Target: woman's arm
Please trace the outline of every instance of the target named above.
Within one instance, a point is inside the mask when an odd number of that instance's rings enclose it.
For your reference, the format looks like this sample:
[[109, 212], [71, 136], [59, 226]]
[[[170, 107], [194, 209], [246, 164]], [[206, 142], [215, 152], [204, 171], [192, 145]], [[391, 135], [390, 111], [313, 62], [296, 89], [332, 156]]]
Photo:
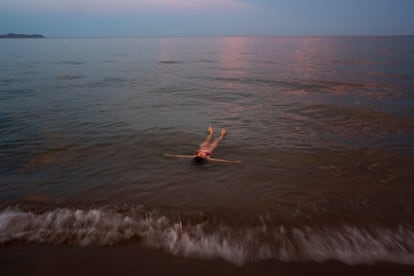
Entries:
[[169, 157], [184, 158], [193, 158], [196, 156], [192, 155], [178, 155], [168, 154], [164, 154], [164, 156]]
[[213, 158], [208, 157], [207, 159], [210, 161], [222, 163], [237, 164], [235, 163], [239, 164], [243, 162], [239, 160], [228, 160]]

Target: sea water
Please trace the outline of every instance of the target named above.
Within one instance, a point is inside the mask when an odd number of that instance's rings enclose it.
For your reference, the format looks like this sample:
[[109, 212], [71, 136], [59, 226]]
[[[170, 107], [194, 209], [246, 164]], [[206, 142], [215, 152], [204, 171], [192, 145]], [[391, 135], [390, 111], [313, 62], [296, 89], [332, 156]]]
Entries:
[[[162, 249], [179, 257], [221, 258], [237, 265], [268, 259], [291, 262], [336, 260], [348, 264], [370, 264], [384, 261], [414, 266], [414, 37], [229, 37], [189, 38], [161, 37], [155, 38], [0, 40], [0, 242], [6, 244], [18, 242], [80, 246], [105, 246], [137, 241], [144, 246]], [[227, 128], [228, 134], [213, 154], [215, 158], [243, 160], [242, 164], [229, 165], [210, 162], [202, 166], [195, 166], [190, 159], [167, 158], [164, 153], [192, 155], [206, 136], [208, 126], [213, 126], [216, 138], [222, 128]]]

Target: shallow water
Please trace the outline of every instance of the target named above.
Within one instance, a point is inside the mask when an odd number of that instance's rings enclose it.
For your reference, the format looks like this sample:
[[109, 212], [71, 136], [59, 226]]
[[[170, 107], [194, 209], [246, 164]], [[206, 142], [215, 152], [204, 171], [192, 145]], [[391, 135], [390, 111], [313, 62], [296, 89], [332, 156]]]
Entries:
[[[0, 48], [0, 241], [4, 243], [23, 241], [81, 246], [118, 244], [132, 239], [179, 256], [207, 258], [218, 257], [239, 265], [264, 259], [288, 261], [321, 261], [333, 259], [350, 264], [364, 264], [384, 261], [414, 265], [413, 169], [414, 113], [414, 37], [225, 37], [218, 38], [51, 39], [41, 40], [1, 40]], [[224, 126], [229, 133], [214, 153], [216, 158], [244, 160], [240, 165], [207, 164], [195, 167], [188, 159], [164, 158], [164, 153], [193, 154], [205, 136], [209, 125], [215, 126], [216, 136]]]

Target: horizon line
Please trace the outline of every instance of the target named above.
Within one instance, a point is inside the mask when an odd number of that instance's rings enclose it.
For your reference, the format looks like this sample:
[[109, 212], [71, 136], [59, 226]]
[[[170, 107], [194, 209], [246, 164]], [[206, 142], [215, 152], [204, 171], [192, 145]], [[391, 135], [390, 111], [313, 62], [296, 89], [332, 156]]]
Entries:
[[135, 38], [214, 38], [237, 37], [259, 37], [257, 38], [264, 37], [262, 38], [270, 37], [292, 37], [290, 38], [299, 37], [313, 37], [317, 38], [330, 37], [369, 37], [373, 38], [378, 37], [413, 37], [414, 34], [380, 34], [376, 35], [372, 34], [354, 35], [349, 35], [106, 35], [98, 36], [100, 35], [80, 36], [51, 36], [43, 35], [47, 39], [109, 39]]

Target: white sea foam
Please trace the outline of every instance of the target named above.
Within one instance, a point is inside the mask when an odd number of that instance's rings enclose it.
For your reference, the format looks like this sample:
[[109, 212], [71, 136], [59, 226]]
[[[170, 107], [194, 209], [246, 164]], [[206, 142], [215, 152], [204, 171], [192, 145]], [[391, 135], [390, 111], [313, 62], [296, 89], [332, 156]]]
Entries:
[[382, 226], [363, 228], [347, 225], [334, 227], [322, 226], [301, 226], [269, 225], [266, 221], [262, 221], [262, 225], [233, 227], [223, 222], [213, 226], [208, 220], [192, 223], [184, 223], [175, 216], [162, 215], [158, 212], [145, 211], [136, 208], [126, 212], [121, 212], [108, 208], [101, 208], [84, 210], [63, 208], [47, 211], [39, 214], [20, 210], [16, 208], [9, 208], [0, 212], [0, 243], [17, 241], [74, 245], [72, 246], [111, 245], [132, 239], [138, 239], [147, 246], [163, 249], [175, 255], [187, 257], [210, 258], [221, 258], [238, 265], [260, 260], [271, 259], [286, 261], [317, 261], [336, 260], [349, 264], [369, 264], [382, 261], [414, 265], [414, 233], [411, 226], [400, 226], [393, 229], [388, 229]]

